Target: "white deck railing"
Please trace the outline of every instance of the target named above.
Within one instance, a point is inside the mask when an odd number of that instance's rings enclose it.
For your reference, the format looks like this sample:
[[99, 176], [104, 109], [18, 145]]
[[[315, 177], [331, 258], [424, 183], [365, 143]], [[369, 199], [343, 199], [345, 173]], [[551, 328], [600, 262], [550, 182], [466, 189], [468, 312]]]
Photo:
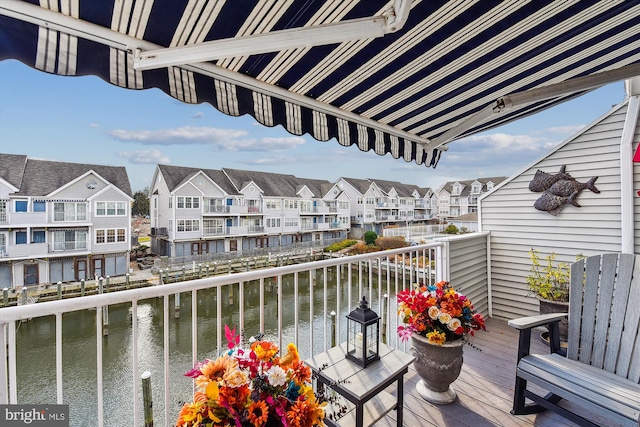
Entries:
[[[177, 415], [171, 407], [169, 373], [171, 366], [169, 347], [169, 331], [170, 295], [191, 293], [192, 311], [191, 334], [193, 364], [197, 363], [198, 336], [197, 291], [214, 288], [217, 293], [217, 330], [222, 331], [222, 288], [227, 285], [238, 285], [238, 307], [244, 307], [244, 294], [246, 285], [259, 286], [259, 314], [260, 330], [264, 332], [265, 318], [265, 279], [277, 282], [277, 342], [282, 349], [283, 330], [293, 328], [295, 341], [303, 359], [331, 347], [330, 328], [325, 320], [322, 330], [322, 348], [314, 348], [314, 338], [318, 347], [313, 327], [309, 327], [309, 336], [300, 341], [298, 323], [307, 319], [299, 319], [298, 301], [306, 296], [298, 294], [298, 277], [300, 273], [322, 271], [323, 285], [323, 307], [314, 307], [314, 280], [309, 279], [309, 321], [313, 325], [315, 315], [322, 314], [322, 319], [328, 319], [332, 311], [340, 313], [356, 305], [361, 295], [368, 294], [373, 309], [379, 313], [392, 313], [391, 318], [395, 318], [395, 302], [389, 302], [394, 298], [382, 298], [385, 294], [392, 297], [401, 289], [406, 289], [419, 280], [427, 283], [448, 278], [447, 267], [449, 263], [446, 243], [435, 243], [361, 255], [338, 257], [309, 263], [271, 268], [110, 293], [0, 309], [0, 404], [17, 404], [18, 400], [16, 360], [22, 356], [16, 352], [16, 326], [20, 321], [45, 316], [55, 316], [55, 332], [56, 400], [58, 404], [67, 403], [63, 395], [62, 344], [62, 314], [71, 312], [96, 308], [96, 347], [97, 351], [96, 370], [98, 411], [96, 422], [98, 426], [104, 426], [103, 375], [103, 308], [114, 304], [131, 303], [132, 361], [133, 383], [131, 400], [133, 407], [133, 419], [130, 424], [136, 426], [142, 423], [140, 411], [138, 352], [138, 302], [150, 298], [163, 298], [164, 374], [164, 420], [167, 426]], [[289, 304], [290, 300], [283, 301], [283, 278], [287, 275], [293, 275], [293, 304]], [[336, 280], [335, 295], [327, 295], [327, 269], [335, 270]], [[386, 334], [397, 343], [394, 322], [385, 322]], [[284, 310], [293, 310], [293, 324], [283, 324]], [[245, 321], [243, 309], [238, 311], [239, 329], [243, 332]], [[222, 334], [217, 333], [217, 351], [223, 351]], [[341, 332], [343, 320], [336, 316], [336, 330]], [[335, 306], [329, 307], [327, 302], [335, 300]], [[346, 287], [347, 299], [341, 299]], [[373, 285], [385, 283], [386, 287]], [[418, 265], [419, 257], [423, 263]]]

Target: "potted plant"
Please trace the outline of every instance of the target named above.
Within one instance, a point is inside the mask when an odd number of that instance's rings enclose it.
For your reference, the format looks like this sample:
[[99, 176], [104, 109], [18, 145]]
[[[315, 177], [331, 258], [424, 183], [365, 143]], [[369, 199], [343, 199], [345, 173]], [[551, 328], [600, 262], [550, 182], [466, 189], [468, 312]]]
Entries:
[[[528, 253], [530, 257], [531, 263], [530, 273], [527, 277], [527, 285], [529, 290], [538, 298], [540, 306], [540, 314], [553, 313], [568, 313], [569, 298], [570, 266], [569, 262], [556, 262], [557, 254], [553, 251], [543, 258], [540, 255], [538, 250], [531, 248]], [[566, 319], [560, 322], [560, 340], [566, 342], [568, 330], [568, 322]], [[585, 257], [582, 254], [576, 255], [576, 261]]]
[[211, 426], [271, 426], [276, 427], [298, 425], [304, 427], [323, 426], [325, 402], [321, 402], [315, 395], [311, 384], [312, 376], [310, 368], [300, 360], [296, 346], [292, 343], [288, 345], [287, 353], [280, 358], [278, 346], [268, 341], [260, 339], [253, 340], [249, 349], [239, 348], [240, 336], [225, 326], [229, 350], [215, 360], [206, 360], [184, 375], [195, 379], [195, 391], [193, 401], [184, 404], [176, 422], [176, 427]]
[[438, 404], [451, 403], [457, 398], [450, 385], [459, 375], [463, 360], [463, 345], [467, 335], [473, 335], [475, 330], [486, 330], [483, 316], [475, 311], [472, 303], [466, 296], [457, 292], [449, 282], [441, 281], [432, 286], [416, 285], [415, 289], [405, 290], [398, 293], [398, 312], [405, 326], [398, 326], [398, 334], [403, 341], [412, 340], [411, 350], [416, 359], [414, 366], [421, 378], [416, 387], [419, 394], [427, 401]]

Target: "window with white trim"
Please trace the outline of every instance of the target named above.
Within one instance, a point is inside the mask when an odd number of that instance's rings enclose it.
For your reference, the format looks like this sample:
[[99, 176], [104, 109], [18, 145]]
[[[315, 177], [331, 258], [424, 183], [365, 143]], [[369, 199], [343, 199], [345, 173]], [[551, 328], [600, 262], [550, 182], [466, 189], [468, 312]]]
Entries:
[[297, 209], [298, 207], [298, 200], [296, 199], [285, 199], [284, 202], [284, 208], [287, 209]]
[[126, 216], [126, 202], [96, 202], [96, 216]]
[[5, 256], [3, 255], [7, 254], [7, 235], [4, 233], [0, 233], [0, 256]]
[[6, 222], [7, 220], [7, 202], [5, 201], [0, 201], [0, 223]]
[[266, 209], [273, 210], [280, 210], [281, 208], [281, 202], [280, 200], [266, 199], [265, 202]]
[[200, 198], [198, 197], [184, 196], [180, 196], [178, 197], [177, 198], [177, 208], [182, 209], [199, 209], [199, 204]]
[[66, 222], [81, 221], [87, 221], [87, 203], [83, 202], [54, 202], [54, 221], [62, 221]]
[[345, 201], [338, 201], [338, 203], [339, 209], [344, 210], [349, 209], [349, 202]]
[[126, 241], [126, 229], [122, 228], [112, 229], [97, 229], [95, 233], [95, 244], [114, 243], [121, 243]]
[[269, 228], [277, 228], [281, 227], [281, 218], [266, 218], [266, 227]]
[[188, 219], [184, 220], [177, 220], [177, 230], [178, 232], [182, 232], [199, 231], [200, 229], [200, 221], [198, 220], [193, 220]]
[[298, 225], [298, 218], [293, 217], [289, 217], [284, 219], [284, 226], [287, 227], [297, 227]]
[[87, 230], [64, 230], [62, 231], [53, 231], [53, 237], [54, 243], [53, 250], [57, 251], [74, 250], [87, 249]]

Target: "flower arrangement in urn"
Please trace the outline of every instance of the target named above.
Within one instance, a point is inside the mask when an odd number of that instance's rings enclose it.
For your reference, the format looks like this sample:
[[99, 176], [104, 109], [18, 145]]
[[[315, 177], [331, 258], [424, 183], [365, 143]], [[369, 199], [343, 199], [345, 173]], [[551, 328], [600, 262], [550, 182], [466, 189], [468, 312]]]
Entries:
[[442, 281], [432, 285], [415, 285], [415, 289], [410, 289], [402, 291], [397, 294], [398, 306], [398, 313], [401, 317], [405, 326], [398, 326], [398, 334], [403, 341], [408, 340], [414, 332], [425, 337], [430, 343], [439, 345], [464, 338], [467, 334], [474, 335], [475, 330], [486, 330], [483, 316], [475, 311], [472, 303], [466, 296], [457, 292], [449, 282]]
[[229, 350], [215, 360], [206, 360], [184, 375], [194, 379], [196, 388], [193, 401], [185, 403], [181, 410], [175, 427], [260, 427], [265, 426], [302, 427], [323, 426], [325, 404], [316, 398], [311, 383], [311, 370], [300, 360], [296, 346], [292, 343], [288, 345], [286, 354], [280, 357], [278, 348], [274, 343], [259, 338], [252, 341], [248, 350], [237, 347], [240, 342], [240, 336], [225, 326]]

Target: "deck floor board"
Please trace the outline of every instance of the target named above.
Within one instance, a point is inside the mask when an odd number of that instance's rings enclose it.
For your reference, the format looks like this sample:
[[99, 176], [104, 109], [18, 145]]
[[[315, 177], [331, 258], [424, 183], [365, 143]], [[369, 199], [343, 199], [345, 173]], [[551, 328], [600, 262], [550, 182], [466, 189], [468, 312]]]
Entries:
[[[416, 390], [416, 383], [420, 379], [412, 365], [404, 378], [404, 426], [411, 427], [453, 426], [460, 427], [510, 426], [523, 427], [573, 427], [577, 425], [551, 412], [522, 416], [510, 415], [515, 377], [515, 370], [518, 336], [517, 331], [507, 325], [507, 321], [490, 318], [487, 322], [488, 333], [479, 332], [472, 339], [473, 344], [481, 350], [476, 350], [467, 345], [464, 350], [464, 364], [459, 378], [452, 385], [458, 396], [454, 403], [447, 405], [434, 405], [422, 399]], [[396, 427], [396, 411], [391, 411], [388, 415], [376, 423], [376, 427]], [[532, 340], [532, 352], [548, 352], [548, 347], [541, 339], [534, 336]], [[396, 390], [393, 385], [387, 390], [395, 395]]]

